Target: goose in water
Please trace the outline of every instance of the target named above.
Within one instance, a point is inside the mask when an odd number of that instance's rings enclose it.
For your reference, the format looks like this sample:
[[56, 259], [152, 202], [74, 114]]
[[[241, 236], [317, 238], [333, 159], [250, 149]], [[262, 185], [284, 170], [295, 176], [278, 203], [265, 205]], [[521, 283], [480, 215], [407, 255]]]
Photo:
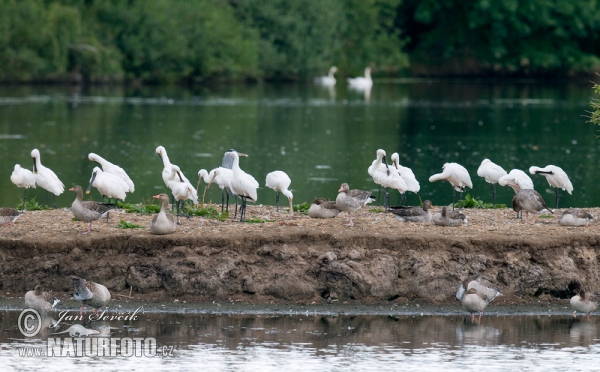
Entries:
[[22, 212], [18, 211], [17, 210], [13, 208], [3, 207], [4, 208], [0, 208], [0, 225], [13, 225], [22, 214]]
[[[408, 188], [406, 190], [417, 194], [420, 190], [420, 185], [411, 169], [403, 166], [399, 164], [399, 155], [396, 151], [391, 157], [392, 165], [390, 165], [390, 168], [398, 173], [406, 183]], [[406, 197], [406, 193], [402, 193], [402, 197], [400, 205], [404, 204]]]
[[150, 231], [152, 234], [161, 235], [169, 234], [175, 232], [177, 225], [175, 218], [172, 214], [167, 213], [169, 199], [168, 195], [163, 193], [158, 195], [153, 196], [153, 198], [160, 199], [161, 203], [161, 209], [158, 214], [154, 215], [154, 216], [150, 225]]
[[312, 218], [333, 218], [337, 217], [341, 210], [337, 206], [335, 202], [328, 201], [323, 198], [315, 198], [312, 202], [310, 207], [308, 211], [308, 216]]
[[288, 198], [289, 204], [289, 213], [293, 216], [293, 196], [292, 192], [288, 189], [291, 183], [291, 179], [285, 172], [281, 171], [274, 171], [267, 174], [265, 186], [272, 189], [276, 192], [276, 200], [277, 212], [279, 212], [279, 205], [278, 205], [280, 194], [284, 194]]
[[432, 175], [429, 179], [430, 182], [433, 182], [441, 180], [446, 180], [452, 185], [453, 189], [453, 199], [452, 208], [454, 211], [455, 197], [455, 192], [458, 191], [460, 192], [460, 197], [462, 200], [462, 194], [465, 190], [466, 187], [473, 188], [472, 182], [469, 174], [467, 170], [462, 165], [455, 163], [445, 163], [443, 166], [443, 172], [441, 173]]
[[487, 305], [497, 297], [502, 295], [499, 291], [495, 289], [482, 284], [477, 275], [464, 280], [457, 292], [456, 297], [467, 311], [471, 313], [471, 321], [474, 322], [475, 313], [479, 312], [479, 321], [480, 323], [483, 312]]
[[100, 156], [94, 153], [89, 153], [88, 157], [90, 161], [98, 162], [101, 166], [104, 173], [105, 172], [116, 175], [120, 178], [127, 184], [128, 188], [127, 192], [133, 193], [135, 191], [135, 187], [133, 182], [124, 169], [119, 166], [112, 163], [106, 160]]
[[47, 313], [51, 311], [60, 301], [60, 300], [51, 295], [51, 293], [43, 291], [43, 287], [37, 284], [34, 290], [29, 291], [25, 294], [24, 299], [26, 308], [31, 308], [41, 313]]
[[38, 149], [34, 149], [31, 153], [33, 161], [33, 172], [35, 179], [36, 185], [46, 190], [47, 191], [46, 198], [46, 204], [47, 206], [48, 193], [52, 193], [55, 195], [54, 200], [54, 208], [56, 208], [56, 197], [64, 192], [64, 185], [57, 176], [52, 170], [42, 165], [41, 162], [40, 153]]
[[23, 201], [22, 210], [26, 209], [24, 206], [26, 198], [26, 193], [28, 188], [36, 188], [35, 177], [33, 173], [27, 169], [23, 168], [18, 164], [16, 164], [10, 178], [12, 183], [19, 187], [25, 188], [25, 192], [23, 197]]
[[556, 209], [558, 206], [560, 196], [559, 192], [559, 188], [567, 192], [571, 195], [573, 190], [573, 186], [567, 175], [559, 166], [549, 165], [543, 168], [535, 166], [530, 167], [529, 170], [530, 174], [540, 174], [545, 176], [550, 186], [555, 189]]
[[86, 305], [93, 307], [93, 312], [97, 314], [98, 309], [106, 305], [111, 300], [111, 295], [108, 289], [104, 285], [90, 281], [84, 279], [76, 276], [71, 276], [72, 285], [75, 290], [73, 297], [82, 303], [80, 313], [82, 313], [85, 306]]
[[80, 185], [76, 185], [68, 190], [76, 193], [76, 197], [72, 204], [71, 209], [74, 216], [80, 221], [89, 222], [88, 230], [82, 233], [84, 235], [89, 234], [91, 231], [93, 221], [100, 219], [104, 215], [108, 213], [110, 209], [107, 205], [91, 201], [83, 201], [83, 191]]
[[558, 224], [562, 226], [588, 226], [593, 218], [587, 211], [579, 209], [566, 209], [561, 217], [558, 221]]
[[484, 178], [486, 182], [490, 183], [492, 186], [493, 200], [493, 204], [494, 208], [496, 204], [495, 201], [496, 193], [495, 184], [499, 183], [499, 179], [508, 173], [500, 166], [494, 163], [488, 159], [484, 159], [479, 167], [477, 171], [477, 175]]
[[257, 191], [259, 184], [254, 177], [242, 170], [239, 165], [239, 156], [248, 156], [245, 154], [233, 151], [231, 154], [233, 161], [232, 169], [233, 173], [233, 178], [231, 183], [233, 195], [234, 194], [242, 199], [242, 204], [240, 208], [240, 222], [244, 222], [245, 220], [247, 199], [256, 202], [257, 198]]
[[318, 77], [314, 79], [314, 82], [319, 85], [321, 85], [327, 87], [332, 87], [336, 84], [336, 80], [334, 76], [334, 75], [337, 71], [337, 67], [333, 66], [329, 69], [328, 75], [324, 76]]
[[434, 214], [432, 219], [435, 225], [446, 226], [453, 226], [451, 227], [463, 225], [467, 220], [465, 215], [457, 211], [453, 211], [447, 210], [447, 207], [443, 207], [441, 211]]
[[[214, 181], [222, 191], [222, 204], [221, 213], [225, 208], [225, 211], [229, 211], [225, 207], [225, 194], [227, 194], [227, 206], [229, 202], [229, 196], [231, 193], [231, 184], [233, 177], [233, 171], [229, 168], [218, 167], [208, 172], [204, 169], [200, 169], [198, 173], [199, 179], [197, 188], [199, 185], [202, 178], [207, 185], [205, 188], [205, 192], [210, 186]], [[204, 193], [203, 195], [202, 203], [204, 204]]]
[[366, 66], [364, 73], [364, 77], [360, 77], [350, 78], [347, 79], [348, 84], [351, 89], [360, 90], [367, 90], [372, 88], [373, 82], [371, 76], [371, 68]]
[[[524, 222], [528, 222], [533, 225], [535, 223], [536, 215], [546, 211], [553, 213], [552, 211], [548, 209], [544, 200], [540, 194], [534, 190], [526, 189], [520, 191], [513, 197], [512, 202], [513, 210], [518, 213], [524, 210], [526, 213], [526, 218]], [[532, 213], [532, 220], [529, 222], [529, 214]]]
[[126, 197], [126, 193], [129, 188], [123, 179], [113, 174], [104, 172], [98, 167], [94, 167], [89, 183], [86, 194], [90, 193], [92, 186], [96, 187], [100, 194], [107, 197], [110, 205], [110, 198], [115, 198], [115, 208], [117, 205], [118, 200], [124, 201]]
[[431, 201], [425, 200], [422, 207], [403, 207], [390, 210], [390, 212], [394, 214], [397, 220], [401, 222], [430, 222], [432, 219], [432, 215], [430, 209], [432, 205]]
[[578, 294], [574, 296], [570, 299], [570, 304], [575, 310], [574, 315], [578, 311], [585, 314], [588, 321], [591, 312], [595, 311], [598, 307], [598, 296], [592, 293], [588, 293], [584, 291], [581, 287]]
[[336, 206], [342, 211], [348, 212], [349, 218], [349, 223], [345, 226], [354, 226], [351, 213], [356, 211], [360, 209], [373, 200], [371, 197], [371, 191], [355, 190], [350, 190], [348, 183], [343, 183], [338, 191], [339, 193], [336, 199]]

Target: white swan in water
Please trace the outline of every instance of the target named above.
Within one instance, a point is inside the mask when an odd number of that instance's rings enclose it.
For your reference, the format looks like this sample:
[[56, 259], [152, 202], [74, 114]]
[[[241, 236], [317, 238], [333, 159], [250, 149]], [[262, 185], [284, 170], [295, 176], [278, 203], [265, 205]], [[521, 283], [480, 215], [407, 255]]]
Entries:
[[350, 78], [347, 79], [349, 87], [354, 89], [361, 90], [366, 90], [371, 88], [373, 84], [373, 82], [371, 76], [371, 69], [370, 67], [366, 67], [364, 72], [365, 76], [364, 77], [360, 77]]
[[335, 72], [337, 72], [337, 67], [333, 66], [329, 69], [328, 75], [315, 78], [314, 82], [319, 85], [330, 87], [334, 86], [336, 84], [336, 80], [334, 76]]

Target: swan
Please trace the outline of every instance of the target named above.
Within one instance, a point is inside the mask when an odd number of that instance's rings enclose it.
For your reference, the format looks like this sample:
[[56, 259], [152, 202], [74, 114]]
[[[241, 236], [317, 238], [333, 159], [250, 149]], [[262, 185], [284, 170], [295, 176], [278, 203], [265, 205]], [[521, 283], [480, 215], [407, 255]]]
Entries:
[[462, 165], [455, 163], [445, 163], [443, 166], [443, 172], [441, 173], [432, 175], [429, 179], [430, 182], [433, 182], [441, 180], [445, 180], [449, 182], [453, 187], [453, 201], [452, 206], [454, 211], [455, 197], [455, 192], [459, 190], [461, 199], [462, 199], [462, 194], [465, 190], [466, 187], [473, 188], [472, 182], [469, 174], [467, 170]]
[[55, 195], [54, 200], [54, 207], [56, 207], [55, 197], [63, 193], [64, 191], [64, 185], [57, 176], [52, 170], [42, 165], [41, 162], [40, 153], [38, 149], [34, 149], [31, 153], [34, 165], [33, 170], [36, 185], [39, 186], [47, 191], [46, 200], [46, 206], [47, 204], [48, 193], [52, 193]]
[[336, 80], [334, 76], [335, 72], [339, 71], [338, 70], [337, 67], [333, 66], [329, 69], [328, 75], [315, 78], [314, 81], [315, 83], [323, 86], [330, 87], [334, 86], [336, 84]]
[[135, 190], [134, 183], [125, 171], [121, 167], [110, 162], [106, 160], [100, 156], [94, 153], [89, 153], [88, 157], [90, 161], [98, 162], [101, 166], [103, 171], [109, 173], [113, 174], [119, 177], [124, 180], [128, 187], [127, 192], [133, 193]]
[[366, 67], [364, 73], [365, 76], [363, 77], [348, 78], [347, 81], [350, 88], [358, 90], [367, 90], [371, 88], [373, 84], [373, 82], [371, 76], [371, 69], [370, 67]]
[[508, 173], [500, 166], [494, 163], [488, 159], [484, 159], [481, 163], [477, 171], [477, 175], [484, 178], [486, 182], [490, 183], [492, 185], [493, 201], [493, 208], [496, 204], [495, 201], [496, 193], [495, 184], [499, 182], [499, 179]]
[[284, 194], [288, 198], [289, 202], [289, 213], [293, 216], [293, 202], [292, 204], [293, 196], [292, 191], [288, 189], [291, 183], [291, 179], [285, 172], [281, 171], [274, 171], [267, 174], [265, 186], [272, 189], [276, 192], [276, 201], [277, 211], [279, 211], [278, 203], [280, 194]]
[[573, 186], [566, 173], [559, 166], [549, 165], [543, 168], [535, 166], [530, 167], [529, 170], [530, 174], [540, 174], [545, 176], [550, 186], [555, 189], [556, 209], [558, 209], [558, 205], [560, 196], [558, 188], [568, 192], [571, 196], [573, 190]]
[[23, 168], [18, 164], [15, 164], [14, 169], [12, 173], [10, 178], [12, 183], [19, 187], [24, 187], [25, 191], [23, 198], [22, 210], [26, 209], [24, 206], [26, 198], [26, 193], [28, 188], [36, 188], [35, 177], [33, 173], [27, 169]]

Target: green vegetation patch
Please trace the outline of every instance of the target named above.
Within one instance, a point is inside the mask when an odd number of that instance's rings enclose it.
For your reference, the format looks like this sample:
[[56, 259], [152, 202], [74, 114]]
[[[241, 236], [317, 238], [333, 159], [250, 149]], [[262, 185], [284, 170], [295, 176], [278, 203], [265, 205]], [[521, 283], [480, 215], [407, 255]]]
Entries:
[[275, 222], [274, 220], [262, 219], [256, 218], [252, 218], [250, 219], [246, 219], [245, 222], [248, 223], [260, 223]]
[[305, 203], [294, 205], [293, 204], [293, 208], [294, 212], [297, 212], [307, 215], [309, 209], [311, 205], [310, 203], [304, 202]]
[[143, 202], [138, 204], [124, 203], [119, 202], [118, 207], [125, 210], [128, 213], [136, 213], [145, 215], [150, 214], [158, 213], [162, 206], [149, 203], [143, 199]]
[[215, 219], [221, 221], [221, 222], [225, 221], [228, 217], [228, 212], [219, 212], [214, 206], [210, 205], [208, 206], [199, 208], [191, 207], [185, 207], [185, 209], [190, 216], [198, 216], [211, 219]]
[[455, 207], [460, 208], [466, 208], [489, 209], [497, 209], [506, 208], [506, 204], [501, 204], [497, 203], [495, 208], [492, 203], [486, 203], [480, 200], [473, 198], [470, 194], [466, 194], [465, 198], [458, 201], [455, 205]]
[[[44, 205], [40, 205], [37, 201], [35, 197], [31, 199], [26, 201], [24, 205], [24, 210], [29, 211], [48, 210], [53, 209], [49, 207]], [[21, 210], [23, 204], [22, 202], [18, 204], [17, 203], [16, 209]]]
[[124, 220], [120, 220], [118, 226], [117, 224], [117, 228], [126, 229], [135, 229], [142, 228], [145, 226], [138, 225]]

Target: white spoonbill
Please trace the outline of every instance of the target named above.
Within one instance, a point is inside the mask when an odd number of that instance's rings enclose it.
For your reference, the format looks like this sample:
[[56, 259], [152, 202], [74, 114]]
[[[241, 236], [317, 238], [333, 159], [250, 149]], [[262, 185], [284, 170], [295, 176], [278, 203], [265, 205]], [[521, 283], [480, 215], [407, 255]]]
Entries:
[[31, 154], [33, 161], [33, 173], [35, 178], [35, 182], [37, 186], [39, 186], [47, 191], [46, 200], [46, 206], [47, 202], [48, 193], [52, 193], [55, 195], [54, 200], [54, 207], [56, 207], [55, 197], [63, 193], [64, 191], [64, 185], [57, 176], [52, 170], [46, 167], [41, 164], [40, 153], [38, 149], [33, 149]]
[[484, 159], [479, 167], [477, 171], [477, 175], [484, 178], [486, 182], [490, 183], [492, 185], [493, 199], [493, 205], [495, 208], [495, 201], [496, 193], [495, 184], [499, 182], [499, 179], [508, 173], [500, 166], [494, 163], [488, 159]]
[[[107, 197], [110, 205], [110, 199], [113, 198], [124, 201], [126, 197], [126, 190], [128, 187], [126, 183], [122, 179], [115, 175], [110, 173], [104, 172], [98, 167], [94, 167], [86, 193], [89, 194], [92, 186], [96, 187], [100, 194]], [[115, 208], [117, 205], [117, 200], [115, 200]]]
[[247, 198], [255, 202], [257, 199], [257, 191], [259, 184], [254, 177], [242, 170], [239, 165], [239, 156], [248, 156], [245, 154], [234, 151], [230, 153], [233, 160], [232, 168], [233, 176], [231, 184], [232, 188], [231, 191], [242, 199], [242, 205], [240, 208], [240, 221], [243, 222], [245, 221]]
[[513, 169], [506, 175], [500, 177], [498, 183], [502, 186], [509, 186], [517, 193], [522, 190], [528, 189], [529, 190], [533, 190], [534, 188], [533, 182], [529, 176], [523, 171], [518, 169]]
[[185, 177], [178, 166], [174, 165], [171, 165], [172, 172], [175, 174], [175, 179], [171, 180], [167, 185], [171, 190], [173, 196], [176, 202], [177, 215], [178, 219], [177, 223], [180, 224], [179, 219], [180, 213], [180, 209], [185, 217], [190, 218], [189, 214], [185, 210], [185, 200], [192, 200], [193, 204], [196, 205], [198, 204], [198, 196], [197, 191], [189, 181]]
[[[420, 185], [415, 176], [413, 172], [410, 168], [400, 165], [399, 160], [399, 154], [395, 152], [391, 157], [392, 165], [389, 167], [398, 172], [407, 185], [406, 191], [417, 193], [420, 191]], [[406, 198], [406, 193], [402, 193], [402, 199], [400, 205], [402, 205]]]
[[24, 187], [25, 191], [23, 198], [22, 210], [24, 210], [24, 206], [26, 198], [26, 193], [28, 188], [33, 187], [31, 188], [36, 188], [35, 181], [35, 177], [33, 173], [27, 169], [23, 168], [18, 164], [16, 164], [10, 178], [13, 183], [14, 184], [19, 187]]
[[[228, 205], [230, 193], [231, 193], [231, 182], [233, 178], [233, 172], [231, 169], [220, 167], [214, 169], [209, 172], [205, 169], [200, 169], [198, 173], [199, 178], [198, 187], [201, 179], [203, 179], [207, 185], [205, 188], [206, 191], [214, 181], [222, 191], [222, 207], [221, 211], [222, 213], [224, 208], [225, 202], [225, 194], [227, 194], [227, 205]], [[202, 203], [204, 203], [204, 194]], [[225, 210], [228, 211], [228, 208]]]
[[314, 81], [316, 84], [328, 87], [334, 86], [336, 84], [336, 80], [334, 76], [335, 72], [337, 72], [337, 67], [333, 66], [329, 69], [328, 75], [315, 78]]
[[293, 197], [292, 191], [287, 189], [291, 183], [291, 179], [285, 172], [281, 171], [274, 171], [267, 174], [265, 186], [272, 189], [276, 192], [276, 201], [277, 211], [279, 211], [278, 203], [280, 194], [284, 194], [288, 198], [289, 202], [289, 213], [293, 216], [293, 205], [292, 201]]
[[[171, 163], [165, 148], [163, 146], [159, 146], [156, 148], [156, 152], [161, 159], [163, 163], [163, 167], [162, 176], [164, 182], [167, 187], [169, 187], [169, 182], [173, 180], [177, 180], [177, 174], [173, 170], [171, 166], [174, 165]], [[181, 174], [180, 174], [183, 180], [189, 182], [189, 181], [182, 172]]]
[[543, 168], [535, 166], [530, 167], [529, 170], [530, 174], [540, 174], [545, 176], [550, 186], [555, 189], [556, 209], [558, 209], [558, 205], [560, 196], [559, 192], [559, 188], [566, 191], [570, 194], [572, 194], [573, 186], [568, 177], [566, 173], [559, 166], [549, 165]]
[[338, 191], [339, 193], [336, 198], [336, 206], [342, 211], [348, 212], [349, 218], [349, 223], [345, 226], [354, 226], [352, 219], [351, 213], [356, 211], [362, 208], [367, 204], [372, 201], [371, 195], [370, 191], [357, 190], [357, 189], [350, 190], [348, 183], [343, 183]]
[[[376, 152], [376, 158], [368, 168], [368, 173], [372, 178], [374, 175], [376, 170], [380, 170], [389, 173], [389, 167], [386, 160], [386, 152], [382, 149], [378, 149]], [[379, 201], [381, 190], [381, 185], [378, 181], [373, 178], [374, 182], [378, 185], [379, 190], [378, 197]], [[385, 192], [387, 195], [387, 188]], [[385, 200], [384, 205], [385, 207]]]
[[473, 188], [471, 179], [469, 174], [467, 170], [463, 166], [456, 163], [445, 163], [443, 166], [443, 172], [441, 173], [432, 175], [429, 179], [430, 182], [433, 182], [441, 180], [446, 180], [452, 185], [453, 189], [453, 201], [452, 205], [454, 211], [455, 197], [455, 192], [459, 190], [461, 199], [462, 199], [462, 194], [465, 190], [466, 187]]
[[395, 172], [391, 170], [376, 169], [373, 174], [373, 180], [386, 188], [384, 206], [389, 209], [389, 193], [387, 192], [387, 188], [397, 189], [401, 195], [405, 193], [408, 187], [405, 181], [398, 172]]
[[[222, 161], [221, 168], [232, 169], [233, 164], [233, 160], [232, 153], [237, 151], [234, 149], [228, 149], [224, 154]], [[234, 196], [236, 204], [235, 213], [237, 215], [237, 198], [232, 192], [231, 188], [227, 185], [222, 191], [222, 202], [224, 198], [223, 192], [227, 194], [227, 201], [225, 209], [228, 213], [229, 195]], [[223, 206], [223, 201], [221, 205]]]
[[371, 88], [373, 84], [373, 82], [371, 76], [371, 69], [370, 67], [366, 67], [364, 73], [365, 77], [361, 77], [349, 78], [347, 79], [349, 87], [353, 89], [360, 90], [366, 90]]
[[124, 180], [128, 187], [127, 193], [128, 192], [134, 193], [135, 189], [134, 184], [131, 179], [128, 175], [123, 168], [110, 162], [98, 155], [94, 153], [89, 153], [88, 157], [90, 161], [98, 162], [101, 165], [103, 172], [111, 173], [119, 177]]

